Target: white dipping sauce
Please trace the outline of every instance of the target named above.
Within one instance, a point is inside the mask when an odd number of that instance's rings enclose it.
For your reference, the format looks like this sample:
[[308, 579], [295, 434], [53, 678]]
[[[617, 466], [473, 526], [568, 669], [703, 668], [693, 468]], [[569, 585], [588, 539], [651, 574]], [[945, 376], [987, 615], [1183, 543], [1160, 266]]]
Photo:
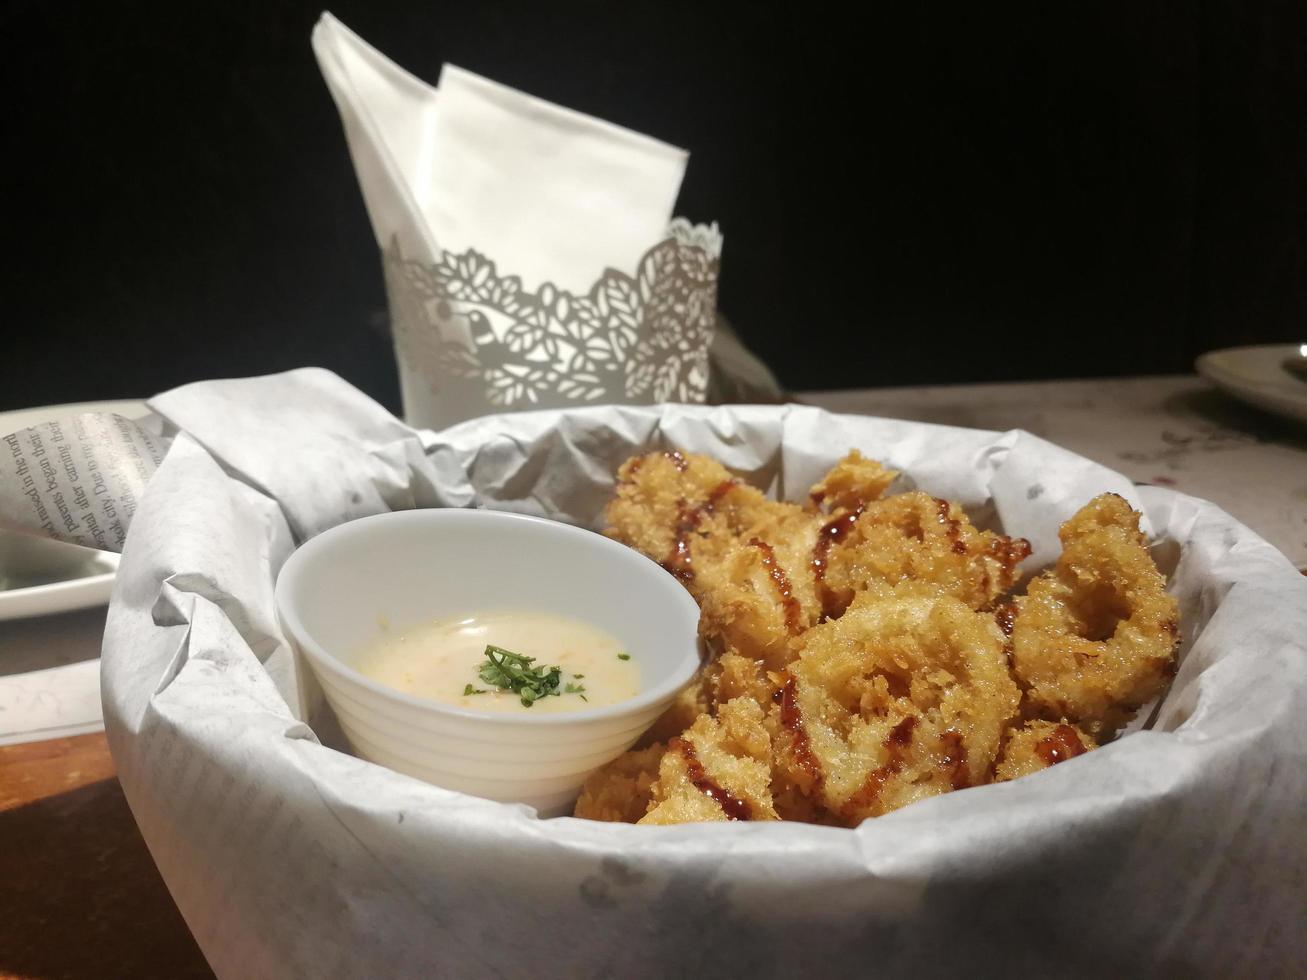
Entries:
[[[398, 630], [383, 629], [379, 637], [356, 653], [353, 665], [365, 676], [404, 693], [474, 710], [536, 714], [580, 711], [614, 704], [634, 697], [641, 690], [639, 667], [616, 638], [584, 621], [542, 612], [507, 610], [444, 618]], [[518, 694], [482, 681], [478, 670], [488, 662], [484, 652], [489, 644], [534, 659], [531, 668], [561, 667], [559, 696], [542, 697], [526, 708]], [[581, 693], [564, 693], [568, 685], [585, 688]], [[468, 684], [484, 694], [464, 694]]]

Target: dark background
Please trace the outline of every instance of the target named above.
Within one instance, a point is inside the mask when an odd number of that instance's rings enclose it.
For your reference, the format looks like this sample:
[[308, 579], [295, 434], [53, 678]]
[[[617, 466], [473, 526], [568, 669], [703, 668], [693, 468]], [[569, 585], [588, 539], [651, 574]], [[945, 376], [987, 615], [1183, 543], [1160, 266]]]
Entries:
[[[692, 150], [679, 213], [721, 222], [726, 238], [720, 306], [745, 338], [793, 389], [1186, 371], [1203, 349], [1307, 336], [1307, 3], [1245, 2], [970, 5], [873, 5], [856, 12], [819, 4], [527, 3], [336, 2], [332, 12], [403, 66], [432, 81], [444, 60]], [[237, 1], [214, 4], [10, 3], [6, 9], [6, 222], [10, 241], [0, 408], [95, 398], [141, 396], [195, 379], [269, 372], [312, 363], [334, 369], [393, 408], [398, 402], [379, 263], [336, 113], [308, 45], [318, 3]]]

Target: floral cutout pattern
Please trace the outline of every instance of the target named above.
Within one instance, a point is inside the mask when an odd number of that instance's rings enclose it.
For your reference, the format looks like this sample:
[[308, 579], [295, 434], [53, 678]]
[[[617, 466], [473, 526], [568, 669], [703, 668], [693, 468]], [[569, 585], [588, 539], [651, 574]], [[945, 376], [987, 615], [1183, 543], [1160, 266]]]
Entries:
[[474, 250], [445, 254], [433, 266], [404, 258], [395, 239], [383, 254], [387, 289], [396, 344], [407, 363], [418, 367], [433, 392], [452, 388], [499, 408], [529, 408], [600, 402], [652, 403], [665, 401], [704, 402], [708, 385], [708, 352], [714, 327], [721, 238], [715, 226], [693, 226], [677, 218], [665, 238], [643, 255], [634, 277], [611, 268], [582, 296], [546, 283], [533, 293], [524, 289], [518, 276], [500, 274], [492, 260]]

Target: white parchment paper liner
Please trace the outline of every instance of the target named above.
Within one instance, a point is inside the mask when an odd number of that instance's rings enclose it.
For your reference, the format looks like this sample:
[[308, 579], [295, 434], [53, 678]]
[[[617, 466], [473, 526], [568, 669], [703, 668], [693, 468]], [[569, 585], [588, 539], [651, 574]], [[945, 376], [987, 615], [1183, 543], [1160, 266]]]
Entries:
[[[1307, 583], [1276, 550], [1212, 505], [1167, 490], [1132, 487], [1120, 476], [1019, 431], [1000, 434], [826, 413], [805, 407], [603, 408], [479, 419], [438, 434], [416, 434], [329, 373], [303, 371], [263, 379], [199, 384], [167, 393], [150, 403], [179, 433], [150, 484], [129, 532], [106, 634], [103, 665], [104, 716], [121, 780], [154, 857], [206, 955], [220, 976], [687, 976], [1054, 973], [1303, 974], [1307, 722]], [[1056, 554], [1055, 525], [1096, 492], [1113, 488], [1146, 509], [1183, 612], [1183, 664], [1152, 728], [1028, 779], [941, 796], [847, 830], [788, 824], [718, 824], [652, 828], [535, 818], [531, 812], [446, 792], [327, 748], [295, 713], [295, 669], [272, 616], [272, 581], [295, 540], [350, 518], [395, 507], [474, 504], [545, 514], [594, 525], [620, 460], [652, 445], [706, 452], [781, 496], [798, 494], [849, 447], [857, 447], [1036, 544], [1035, 566]]]

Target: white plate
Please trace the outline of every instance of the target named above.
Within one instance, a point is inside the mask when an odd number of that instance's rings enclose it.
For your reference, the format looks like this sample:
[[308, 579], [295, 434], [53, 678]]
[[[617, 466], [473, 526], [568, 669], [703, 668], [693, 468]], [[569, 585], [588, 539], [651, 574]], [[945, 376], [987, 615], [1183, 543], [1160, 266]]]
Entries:
[[79, 571], [76, 577], [50, 583], [19, 588], [0, 590], [0, 621], [41, 616], [83, 609], [106, 604], [112, 591], [119, 558], [117, 554], [103, 552], [94, 556]]
[[1295, 361], [1307, 367], [1307, 344], [1280, 344], [1233, 348], [1206, 353], [1196, 360], [1197, 371], [1232, 396], [1262, 409], [1307, 423], [1307, 383], [1284, 368], [1285, 361]]
[[[85, 565], [64, 580], [20, 588], [0, 589], [0, 621], [72, 611], [106, 604], [111, 593], [118, 561], [118, 555], [105, 552], [97, 554]], [[115, 413], [131, 418], [139, 418], [148, 412], [143, 401], [135, 400], [119, 400], [49, 406], [0, 413], [0, 435], [59, 418], [89, 412]]]

